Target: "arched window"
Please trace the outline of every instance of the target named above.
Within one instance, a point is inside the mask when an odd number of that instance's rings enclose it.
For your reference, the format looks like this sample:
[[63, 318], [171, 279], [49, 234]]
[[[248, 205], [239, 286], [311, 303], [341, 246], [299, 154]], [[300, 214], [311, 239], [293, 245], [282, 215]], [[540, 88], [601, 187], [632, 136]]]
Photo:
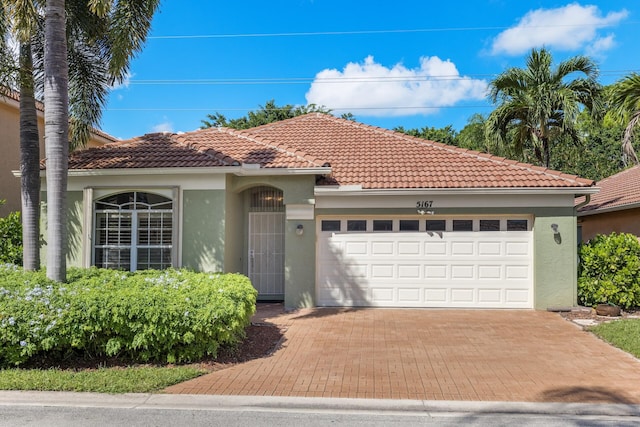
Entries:
[[171, 199], [156, 194], [136, 191], [132, 191], [108, 196], [95, 201], [95, 208], [93, 258], [93, 266], [132, 271], [143, 269], [164, 269], [172, 266], [173, 234], [173, 203]]

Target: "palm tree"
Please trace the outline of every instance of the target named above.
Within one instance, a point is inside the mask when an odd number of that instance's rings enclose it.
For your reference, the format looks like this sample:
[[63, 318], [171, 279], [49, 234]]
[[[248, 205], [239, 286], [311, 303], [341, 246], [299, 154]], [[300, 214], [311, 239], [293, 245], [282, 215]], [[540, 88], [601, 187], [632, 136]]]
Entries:
[[[36, 6], [30, 2], [18, 2], [7, 0], [1, 0], [0, 5], [0, 17], [2, 21], [0, 25], [0, 36], [2, 40], [0, 47], [0, 77], [3, 88], [18, 86], [20, 94], [20, 154], [23, 245], [23, 264], [26, 270], [34, 270], [40, 267], [39, 244], [40, 197], [39, 158], [39, 140], [35, 94], [35, 87], [31, 46], [32, 34], [37, 31]], [[6, 43], [10, 36], [14, 36], [19, 46], [19, 52], [16, 66], [16, 59]]]
[[640, 75], [636, 73], [632, 73], [613, 85], [612, 89], [611, 100], [614, 115], [621, 119], [627, 123], [623, 136], [622, 145], [623, 157], [623, 161], [625, 165], [631, 162], [638, 164], [639, 160], [632, 144], [634, 134], [634, 130], [640, 123]]
[[[67, 100], [71, 121], [71, 142], [62, 128], [69, 121], [59, 118], [48, 121], [63, 124], [54, 131], [53, 136], [47, 135], [47, 145], [53, 144], [56, 151], [47, 153], [47, 157], [53, 156], [54, 160], [49, 159], [50, 176], [66, 190], [66, 185], [58, 178], [66, 180], [66, 153], [71, 148], [83, 146], [88, 139], [91, 128], [99, 122], [109, 88], [127, 74], [130, 60], [141, 48], [160, 0], [101, 1], [89, 2], [81, 0], [70, 0], [66, 2], [48, 2], [45, 11], [59, 10], [62, 5], [67, 19], [57, 17], [57, 25], [67, 24], [61, 34], [68, 36], [65, 55], [61, 53], [56, 57], [68, 61], [67, 91], [56, 99], [55, 114], [68, 108], [60, 106]], [[0, 81], [6, 87], [12, 87], [11, 76], [19, 75], [18, 84], [21, 94], [21, 159], [25, 269], [39, 269], [39, 194], [40, 190], [39, 169], [39, 147], [34, 88], [43, 86], [44, 42], [42, 10], [39, 1], [0, 0], [0, 35], [12, 34], [19, 41], [21, 54], [18, 68], [6, 47], [6, 37], [0, 37]], [[56, 227], [49, 236], [50, 252], [55, 253], [56, 262], [48, 262], [50, 277], [58, 279], [66, 275], [64, 243], [66, 227]], [[66, 214], [64, 192], [49, 198], [49, 213], [54, 209]], [[58, 90], [57, 69], [49, 67], [46, 83], [50, 89]], [[67, 219], [56, 218], [54, 223], [65, 224]], [[52, 246], [53, 242], [62, 242], [57, 249]], [[50, 117], [53, 112], [51, 108], [44, 113]]]
[[[533, 49], [526, 61], [526, 68], [511, 68], [503, 72], [490, 83], [489, 96], [492, 102], [499, 104], [487, 119], [487, 138], [501, 146], [508, 145], [514, 155], [525, 157], [531, 152], [537, 164], [549, 167], [553, 145], [569, 140], [576, 144], [580, 144], [580, 137], [574, 126], [581, 109], [585, 108], [596, 117], [602, 113], [602, 86], [597, 82], [598, 70], [596, 65], [590, 58], [583, 56], [576, 56], [560, 63], [556, 68], [552, 69], [552, 55], [544, 48], [539, 50]], [[583, 76], [572, 78], [577, 73]]]
[[66, 280], [67, 205], [66, 200], [69, 145], [68, 136], [69, 131], [68, 98], [68, 67], [65, 10], [65, 0], [46, 0], [45, 17], [44, 77], [45, 123], [45, 150], [47, 161], [46, 179], [47, 191], [47, 227], [48, 233], [47, 262], [47, 278], [61, 282]]
[[[90, 2], [79, 0], [70, 0], [65, 10], [65, 0], [47, 0], [45, 11], [44, 88], [45, 112], [45, 132], [47, 167], [47, 220], [48, 226], [47, 275], [51, 280], [62, 281], [66, 280], [67, 208], [66, 199], [69, 145], [69, 94], [78, 102], [71, 103], [86, 120], [73, 122], [72, 133], [77, 136], [87, 138], [89, 125], [99, 120], [101, 108], [105, 101], [109, 85], [121, 79], [127, 74], [131, 58], [141, 49], [151, 25], [151, 21], [160, 0], [98, 0]], [[73, 76], [69, 87], [69, 62], [72, 58], [83, 64], [77, 76]], [[77, 49], [72, 51], [79, 53], [78, 58], [67, 53], [67, 34]], [[92, 75], [98, 80], [84, 78], [96, 70], [101, 71]], [[65, 11], [69, 18], [65, 22]]]

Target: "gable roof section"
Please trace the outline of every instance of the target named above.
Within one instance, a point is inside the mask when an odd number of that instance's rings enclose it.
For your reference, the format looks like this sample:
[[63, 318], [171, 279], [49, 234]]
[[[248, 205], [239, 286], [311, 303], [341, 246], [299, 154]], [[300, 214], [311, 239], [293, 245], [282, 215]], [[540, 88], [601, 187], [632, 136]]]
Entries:
[[596, 184], [600, 188], [600, 192], [592, 196], [590, 202], [578, 210], [579, 214], [586, 215], [598, 213], [605, 211], [640, 207], [640, 164], [630, 168], [602, 180]]
[[593, 185], [593, 181], [535, 166], [427, 140], [380, 128], [338, 118], [322, 113], [313, 113], [243, 131], [248, 135], [278, 141], [314, 156], [325, 159], [331, 164], [333, 182], [342, 185], [359, 185], [368, 189], [407, 188], [469, 188], [588, 187]]
[[100, 147], [77, 151], [70, 155], [69, 169], [117, 169], [140, 168], [172, 168], [185, 167], [189, 168], [231, 166], [239, 166], [243, 164], [258, 164], [264, 168], [320, 168], [324, 162], [314, 161], [281, 145], [277, 146], [244, 136], [231, 129], [219, 128], [211, 128], [182, 134], [158, 133], [150, 134]]
[[332, 173], [318, 183], [345, 186], [357, 185], [364, 189], [461, 188], [586, 188], [593, 185], [593, 181], [551, 170], [418, 138], [320, 113], [313, 113], [247, 130], [235, 130], [224, 128], [209, 128], [181, 134], [150, 134], [102, 147], [71, 153], [69, 169], [153, 168], [238, 166], [242, 164], [259, 164], [262, 169], [288, 168], [325, 168], [330, 165]]

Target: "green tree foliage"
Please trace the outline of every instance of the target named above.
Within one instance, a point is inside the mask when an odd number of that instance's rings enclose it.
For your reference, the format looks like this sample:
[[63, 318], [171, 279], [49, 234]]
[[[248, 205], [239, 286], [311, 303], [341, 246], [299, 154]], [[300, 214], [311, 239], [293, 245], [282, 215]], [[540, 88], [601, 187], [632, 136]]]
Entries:
[[589, 115], [583, 112], [579, 117], [576, 127], [583, 141], [581, 145], [577, 146], [569, 141], [564, 144], [559, 144], [553, 148], [550, 168], [597, 181], [617, 173], [625, 168], [620, 147], [620, 140], [624, 132], [624, 125], [609, 120], [599, 121], [595, 120]]
[[526, 61], [526, 68], [511, 68], [502, 73], [491, 82], [489, 87], [490, 99], [497, 107], [489, 116], [486, 127], [487, 137], [499, 146], [507, 146], [509, 157], [516, 156], [521, 160], [549, 167], [552, 161], [551, 154], [554, 147], [559, 144], [566, 144], [568, 140], [577, 145], [582, 142], [575, 125], [582, 108], [588, 111], [596, 118], [602, 113], [602, 86], [597, 82], [598, 72], [597, 66], [590, 58], [583, 56], [572, 57], [552, 68], [552, 54], [546, 49], [533, 49]]
[[456, 140], [457, 132], [453, 129], [452, 125], [448, 125], [442, 128], [428, 127], [424, 127], [420, 129], [415, 128], [411, 129], [404, 129], [404, 127], [400, 126], [393, 129], [394, 131], [404, 133], [408, 135], [433, 141], [439, 142], [450, 145], [456, 145]]
[[624, 164], [633, 163], [638, 164], [639, 161], [633, 146], [634, 135], [634, 131], [640, 124], [640, 74], [632, 73], [613, 85], [611, 91], [612, 114], [626, 125], [622, 141], [623, 158]]
[[295, 106], [288, 104], [282, 106], [278, 106], [273, 99], [266, 102], [264, 106], [260, 105], [258, 110], [250, 112], [245, 116], [234, 119], [227, 119], [224, 115], [219, 112], [208, 114], [206, 119], [202, 120], [202, 129], [213, 127], [226, 127], [236, 129], [247, 129], [295, 117], [313, 112], [330, 113], [325, 107], [312, 104], [305, 106]]
[[[23, 256], [22, 243], [22, 227], [21, 216], [19, 212], [12, 212], [7, 216], [0, 219], [0, 264], [9, 263], [9, 264], [22, 265]], [[0, 204], [2, 204], [3, 200], [0, 200]]]
[[485, 130], [486, 118], [482, 114], [476, 113], [469, 118], [466, 125], [456, 136], [456, 145], [462, 148], [493, 154], [500, 155], [498, 150], [492, 150], [486, 138]]
[[580, 303], [589, 306], [593, 306], [599, 303], [610, 303], [626, 308], [640, 306], [640, 243], [635, 235], [623, 233], [613, 233], [609, 235], [598, 235], [586, 244], [581, 245], [579, 252], [580, 260], [580, 270], [578, 282], [578, 297]]

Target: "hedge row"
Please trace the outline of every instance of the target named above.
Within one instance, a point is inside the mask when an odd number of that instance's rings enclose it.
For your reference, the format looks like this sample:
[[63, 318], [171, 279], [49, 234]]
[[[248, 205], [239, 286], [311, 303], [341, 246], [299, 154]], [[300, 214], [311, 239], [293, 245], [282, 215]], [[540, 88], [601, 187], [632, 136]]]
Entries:
[[233, 344], [241, 339], [255, 309], [256, 292], [247, 277], [236, 274], [219, 274], [197, 273], [184, 270], [142, 271], [133, 273], [99, 269], [69, 269], [68, 283], [60, 284], [48, 280], [43, 272], [26, 272], [12, 264], [0, 265], [0, 366], [18, 365], [43, 352], [55, 357], [78, 351], [97, 356], [117, 356], [137, 361], [164, 361], [172, 363], [196, 360], [206, 355], [215, 356], [220, 344]]
[[599, 303], [608, 303], [627, 308], [640, 306], [640, 243], [635, 235], [624, 233], [613, 233], [609, 235], [597, 235], [587, 243], [580, 246], [579, 254], [580, 260], [580, 268], [578, 282], [578, 298], [580, 303], [587, 306], [593, 306]]

